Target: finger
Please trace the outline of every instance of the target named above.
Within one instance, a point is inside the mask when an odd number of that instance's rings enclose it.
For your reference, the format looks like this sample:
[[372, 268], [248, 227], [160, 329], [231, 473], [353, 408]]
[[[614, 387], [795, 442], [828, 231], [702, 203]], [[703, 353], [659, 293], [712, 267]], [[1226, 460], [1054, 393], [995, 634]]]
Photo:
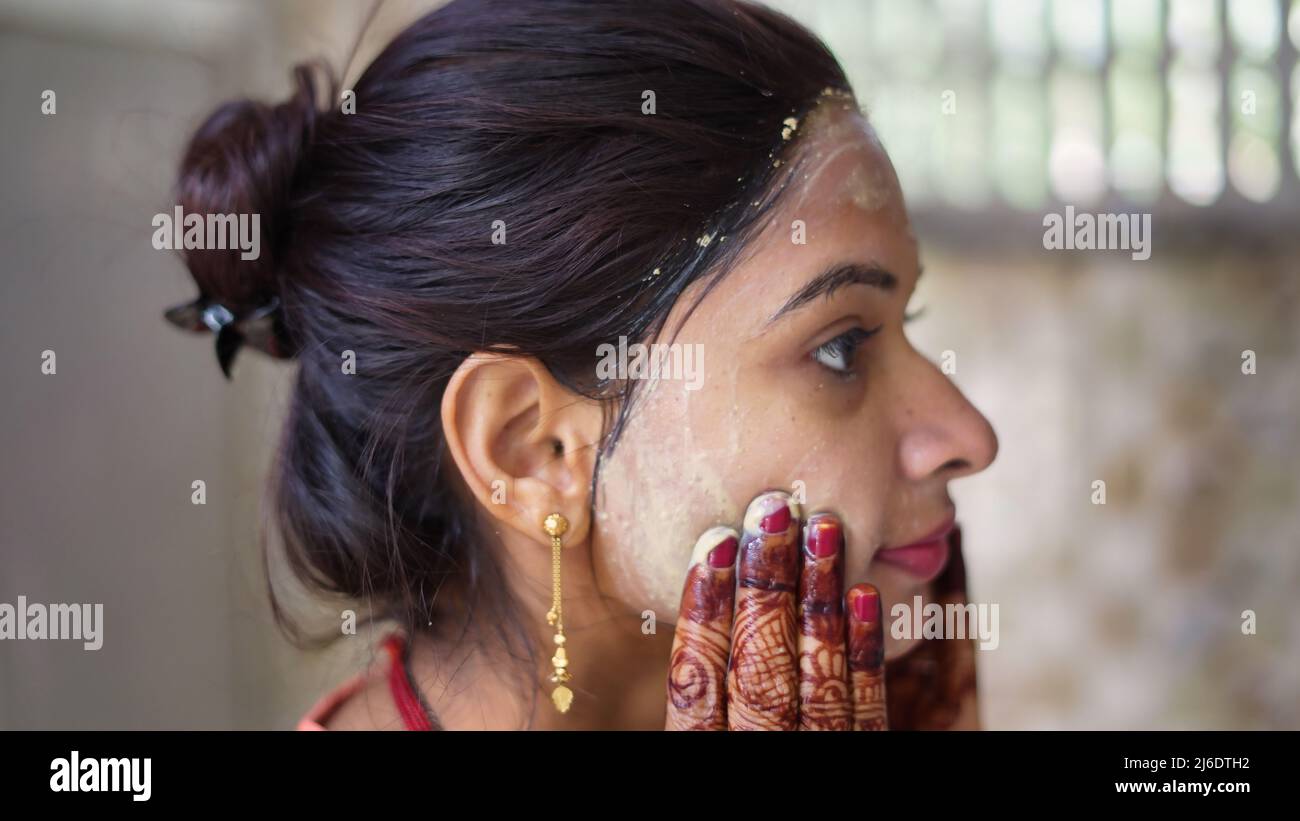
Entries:
[[799, 728], [805, 730], [848, 730], [852, 728], [852, 710], [847, 678], [843, 600], [843, 529], [838, 519], [829, 513], [816, 513], [805, 524], [798, 602]]
[[888, 730], [885, 685], [883, 627], [880, 597], [875, 587], [864, 583], [850, 589], [846, 598], [849, 612], [848, 647], [848, 665], [852, 700], [853, 730]]
[[730, 528], [718, 527], [707, 531], [697, 540], [686, 579], [670, 659], [666, 730], [723, 730], [727, 729], [725, 691], [726, 674], [734, 603], [735, 565], [738, 543], [737, 533]]
[[740, 554], [730, 661], [727, 682], [729, 728], [736, 730], [791, 730], [797, 728], [798, 714], [795, 621], [795, 593], [797, 581], [800, 525], [797, 505], [783, 492], [768, 492], [754, 499], [746, 512]]

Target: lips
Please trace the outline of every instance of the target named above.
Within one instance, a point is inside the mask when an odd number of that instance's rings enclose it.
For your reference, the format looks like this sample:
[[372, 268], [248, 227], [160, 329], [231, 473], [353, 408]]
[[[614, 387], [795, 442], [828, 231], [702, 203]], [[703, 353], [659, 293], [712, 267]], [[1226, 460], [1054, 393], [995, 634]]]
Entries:
[[949, 514], [942, 524], [917, 541], [902, 545], [883, 548], [876, 553], [874, 558], [884, 563], [901, 568], [924, 582], [932, 581], [940, 575], [948, 563], [950, 556], [949, 538], [955, 526], [955, 512]]

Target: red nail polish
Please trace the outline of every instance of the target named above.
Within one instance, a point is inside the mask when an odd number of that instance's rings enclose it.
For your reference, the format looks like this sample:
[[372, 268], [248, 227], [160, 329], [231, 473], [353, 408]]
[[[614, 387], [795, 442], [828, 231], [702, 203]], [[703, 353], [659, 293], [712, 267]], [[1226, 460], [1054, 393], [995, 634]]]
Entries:
[[712, 549], [708, 555], [708, 562], [711, 567], [718, 568], [725, 568], [734, 564], [738, 547], [737, 538], [729, 537]]
[[789, 506], [782, 499], [780, 507], [767, 515], [761, 520], [760, 525], [763, 532], [767, 534], [775, 534], [784, 533], [790, 525], [791, 517]]
[[810, 556], [819, 559], [831, 557], [838, 553], [842, 545], [842, 535], [838, 523], [833, 520], [826, 519], [816, 521], [809, 529], [806, 548]]
[[880, 605], [878, 592], [873, 589], [860, 591], [853, 604], [855, 615], [858, 620], [864, 622], [877, 621], [880, 616]]

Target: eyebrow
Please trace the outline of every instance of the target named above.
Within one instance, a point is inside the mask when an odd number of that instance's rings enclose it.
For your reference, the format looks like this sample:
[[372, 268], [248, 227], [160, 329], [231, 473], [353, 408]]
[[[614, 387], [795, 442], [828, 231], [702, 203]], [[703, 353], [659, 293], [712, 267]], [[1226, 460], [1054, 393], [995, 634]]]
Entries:
[[766, 324], [770, 325], [783, 316], [806, 305], [821, 296], [830, 297], [836, 290], [849, 285], [860, 284], [872, 286], [891, 293], [898, 287], [898, 279], [894, 274], [875, 264], [841, 263], [832, 266], [812, 279], [786, 301], [782, 307], [768, 319]]

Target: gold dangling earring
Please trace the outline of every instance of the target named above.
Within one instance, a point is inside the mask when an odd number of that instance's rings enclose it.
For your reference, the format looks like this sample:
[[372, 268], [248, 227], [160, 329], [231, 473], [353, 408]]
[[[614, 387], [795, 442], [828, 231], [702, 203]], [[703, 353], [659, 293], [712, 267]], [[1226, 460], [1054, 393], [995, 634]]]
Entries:
[[565, 684], [572, 678], [567, 670], [568, 662], [565, 647], [566, 639], [564, 632], [562, 613], [561, 567], [562, 535], [567, 531], [569, 524], [566, 518], [558, 513], [552, 513], [546, 517], [543, 523], [543, 529], [552, 538], [552, 563], [553, 589], [552, 606], [547, 615], [547, 623], [555, 628], [554, 641], [556, 645], [555, 654], [551, 660], [555, 671], [548, 679], [557, 685], [550, 695], [555, 707], [561, 713], [566, 713], [571, 705], [573, 693]]

